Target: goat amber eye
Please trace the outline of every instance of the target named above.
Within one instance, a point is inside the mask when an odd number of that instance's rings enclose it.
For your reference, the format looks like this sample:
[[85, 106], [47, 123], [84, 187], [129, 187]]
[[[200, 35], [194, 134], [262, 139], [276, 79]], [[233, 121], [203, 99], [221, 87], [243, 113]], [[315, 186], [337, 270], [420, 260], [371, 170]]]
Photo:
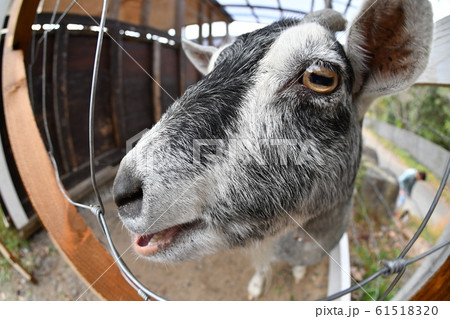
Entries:
[[338, 83], [338, 75], [333, 71], [327, 68], [318, 66], [314, 66], [307, 69], [304, 74], [302, 79], [303, 85], [312, 90], [319, 93], [330, 93], [337, 87]]

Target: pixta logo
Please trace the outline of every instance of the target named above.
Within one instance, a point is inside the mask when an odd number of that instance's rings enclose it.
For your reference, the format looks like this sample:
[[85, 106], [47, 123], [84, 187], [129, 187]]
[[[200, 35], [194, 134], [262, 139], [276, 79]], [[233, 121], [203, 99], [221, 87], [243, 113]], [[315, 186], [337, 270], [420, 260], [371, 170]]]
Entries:
[[145, 129], [143, 130], [132, 137], [128, 139], [127, 138], [126, 145], [126, 153], [127, 153], [135, 146], [145, 133], [149, 131], [149, 129]]

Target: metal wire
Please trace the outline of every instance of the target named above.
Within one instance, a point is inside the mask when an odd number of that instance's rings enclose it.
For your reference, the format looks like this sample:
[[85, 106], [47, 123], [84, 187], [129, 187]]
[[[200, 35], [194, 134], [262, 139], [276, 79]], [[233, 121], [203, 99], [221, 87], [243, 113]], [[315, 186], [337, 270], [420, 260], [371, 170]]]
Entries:
[[[91, 183], [98, 202], [98, 206], [90, 206], [73, 201], [67, 193], [64, 188], [61, 181], [58, 167], [54, 155], [54, 149], [49, 128], [47, 116], [46, 89], [47, 77], [46, 79], [47, 59], [47, 47], [48, 33], [54, 29], [45, 30], [41, 38], [37, 44], [38, 49], [42, 41], [43, 56], [42, 67], [42, 114], [45, 134], [48, 146], [48, 153], [54, 169], [58, 186], [61, 192], [68, 202], [77, 207], [88, 210], [96, 216], [100, 226], [107, 239], [110, 251], [122, 274], [126, 280], [138, 293], [144, 300], [150, 300], [150, 298], [160, 301], [166, 300], [145, 287], [131, 272], [123, 261], [112, 240], [111, 234], [104, 217], [104, 207], [95, 177], [95, 156], [94, 133], [94, 124], [95, 98], [98, 80], [98, 72], [106, 19], [106, 13], [108, 5], [108, 0], [104, 0], [94, 62], [89, 109], [89, 146]], [[70, 4], [59, 18], [55, 24], [55, 19], [60, 0], [58, 0], [53, 11], [50, 23], [52, 25], [58, 25], [77, 1], [75, 0]], [[31, 70], [35, 60], [34, 47], [33, 47], [29, 70]]]
[[[54, 155], [54, 149], [49, 128], [47, 116], [46, 82], [47, 56], [47, 49], [48, 33], [54, 29], [48, 29], [50, 30], [45, 30], [41, 38], [43, 43], [42, 72], [42, 114], [45, 134], [48, 146], [48, 153], [52, 164], [54, 169], [57, 182], [59, 188], [64, 197], [73, 205], [81, 208], [90, 210], [91, 207], [80, 203], [74, 202], [68, 195], [63, 186], [61, 181], [58, 167]], [[59, 6], [60, 0], [58, 0], [55, 5], [50, 21], [50, 25], [54, 25], [54, 22], [56, 15], [57, 10]], [[31, 74], [32, 67], [35, 62], [35, 56], [33, 53], [38, 51], [33, 48], [31, 51], [32, 52], [32, 58], [30, 62], [29, 69]]]
[[[54, 151], [46, 117], [46, 100], [45, 95], [47, 47], [47, 30], [45, 30], [42, 38], [38, 41], [37, 46], [43, 43], [43, 67], [42, 79], [43, 83], [42, 94], [44, 125], [45, 132], [48, 143], [50, 158], [54, 168], [58, 185], [62, 193], [70, 203], [80, 208], [87, 209], [97, 217], [100, 226], [107, 239], [111, 253], [125, 279], [139, 294], [145, 300], [152, 298], [156, 300], [165, 300], [165, 299], [148, 289], [132, 274], [116, 249], [112, 239], [111, 234], [105, 219], [103, 203], [98, 188], [95, 177], [94, 113], [95, 111], [95, 96], [98, 79], [99, 64], [106, 20], [106, 12], [108, 5], [108, 0], [104, 0], [95, 56], [91, 89], [89, 115], [89, 145], [91, 182], [97, 199], [98, 205], [89, 206], [75, 202], [68, 196], [61, 182], [56, 161], [54, 157]], [[353, 286], [349, 288], [320, 300], [333, 300], [358, 289], [376, 279], [382, 275], [391, 275], [397, 272], [397, 276], [383, 295], [381, 301], [385, 298], [400, 279], [407, 266], [429, 255], [450, 244], [450, 240], [437, 245], [428, 251], [416, 257], [405, 261], [404, 257], [413, 245], [422, 232], [429, 220], [439, 200], [448, 179], [450, 171], [450, 158], [448, 159], [446, 171], [442, 180], [439, 188], [427, 214], [413, 237], [408, 243], [398, 258], [394, 260], [382, 261], [384, 267], [365, 279]], [[73, 0], [69, 5], [64, 12], [59, 18], [56, 23], [58, 25], [77, 1]], [[59, 0], [52, 15], [51, 24], [54, 24], [57, 8]], [[31, 59], [33, 64], [35, 59]]]
[[[418, 229], [414, 235], [400, 254], [398, 259], [402, 259], [408, 252], [416, 241], [423, 231], [428, 222], [432, 215], [437, 205], [445, 187], [450, 173], [450, 156], [447, 162], [446, 169], [439, 188], [427, 213]], [[385, 300], [385, 299], [401, 278], [405, 271], [401, 271], [394, 279], [394, 280], [385, 292], [381, 298], [381, 300]]]
[[95, 101], [98, 79], [98, 73], [99, 67], [106, 20], [106, 15], [108, 4], [108, 0], [103, 0], [103, 5], [101, 17], [99, 33], [98, 35], [94, 63], [91, 90], [89, 112], [89, 141], [90, 173], [92, 186], [99, 206], [94, 206], [91, 210], [96, 216], [103, 231], [107, 238], [111, 253], [113, 256], [121, 272], [125, 278], [144, 300], [148, 300], [151, 298], [161, 301], [164, 299], [144, 286], [131, 272], [123, 261], [112, 240], [110, 232], [104, 217], [104, 205], [96, 182], [95, 171], [95, 156], [94, 133], [94, 123]]
[[100, 222], [101, 227], [107, 238], [112, 254], [120, 269], [125, 278], [144, 300], [149, 300], [149, 297], [159, 301], [164, 301], [165, 299], [150, 290], [141, 283], [131, 272], [120, 256], [116, 249], [111, 236], [109, 229], [105, 220], [104, 215], [102, 211], [99, 211], [96, 213]]
[[[334, 300], [348, 293], [350, 293], [371, 282], [383, 274], [392, 274], [397, 273], [397, 275], [386, 291], [383, 294], [380, 300], [385, 300], [388, 295], [399, 281], [405, 271], [406, 266], [423, 258], [443, 247], [450, 244], [450, 239], [442, 244], [438, 245], [434, 248], [423, 254], [406, 262], [404, 267], [400, 269], [393, 269], [391, 264], [385, 261], [385, 267], [361, 282], [345, 290], [322, 299], [320, 300]], [[400, 254], [398, 258], [392, 262], [403, 260], [405, 256], [423, 231], [428, 222], [431, 217], [448, 180], [450, 172], [450, 157], [447, 162], [446, 170], [440, 184], [440, 186], [430, 207], [420, 226], [414, 235]]]
[[94, 133], [94, 120], [95, 104], [98, 79], [98, 72], [100, 63], [100, 59], [102, 48], [104, 34], [104, 30], [106, 22], [106, 15], [108, 4], [108, 0], [103, 0], [103, 6], [101, 15], [100, 28], [98, 34], [94, 63], [93, 70], [91, 88], [90, 98], [89, 113], [89, 152], [90, 174], [92, 186], [95, 194], [97, 198], [98, 206], [99, 204], [103, 215], [104, 209], [102, 200], [97, 186], [95, 172], [95, 156]]
[[[77, 2], [77, 0], [73, 0], [66, 8], [56, 21], [57, 22], [54, 22], [55, 16], [56, 18], [57, 8], [59, 5], [60, 0], [55, 4], [55, 7], [53, 13], [52, 20], [49, 24], [59, 25], [60, 23], [69, 12], [72, 8]], [[31, 53], [31, 61], [30, 65], [32, 65], [33, 64], [37, 54], [38, 54], [40, 46], [43, 42], [44, 40], [45, 34], [53, 30], [51, 29], [49, 30], [44, 30], [44, 32], [37, 42], [36, 49], [32, 48]], [[31, 40], [35, 42], [35, 38]]]
[[432, 215], [437, 205], [442, 194], [450, 174], [450, 157], [449, 157], [444, 175], [442, 179], [438, 190], [428, 211], [421, 224], [416, 232], [413, 237], [404, 249], [399, 256], [399, 258], [403, 258], [408, 252], [417, 239], [423, 231], [428, 222]]
[[[50, 30], [45, 30], [42, 36], [43, 44], [42, 69], [42, 87], [41, 85], [42, 93], [42, 114], [45, 134], [48, 146], [48, 153], [52, 164], [54, 169], [57, 182], [59, 188], [64, 197], [72, 204], [78, 207], [86, 209], [90, 209], [90, 207], [86, 205], [80, 203], [74, 202], [66, 192], [63, 186], [61, 181], [58, 167], [54, 155], [54, 149], [49, 128], [47, 116], [47, 107], [46, 88], [47, 80], [46, 82], [47, 59], [47, 49], [48, 33], [54, 29], [48, 29]], [[50, 21], [50, 25], [54, 25], [54, 22], [56, 15], [57, 10], [59, 6], [60, 0], [58, 0], [55, 5]], [[29, 66], [30, 74], [33, 65], [35, 61], [35, 57], [34, 52], [38, 52], [32, 48], [32, 59]]]
[[357, 290], [376, 279], [382, 275], [391, 275], [398, 272], [403, 273], [406, 267], [407, 266], [420, 260], [450, 244], [450, 239], [437, 245], [428, 251], [416, 257], [406, 260], [400, 258], [393, 260], [383, 260], [382, 262], [385, 266], [367, 278], [358, 283], [358, 284], [336, 293], [325, 298], [319, 299], [321, 301], [330, 301]]

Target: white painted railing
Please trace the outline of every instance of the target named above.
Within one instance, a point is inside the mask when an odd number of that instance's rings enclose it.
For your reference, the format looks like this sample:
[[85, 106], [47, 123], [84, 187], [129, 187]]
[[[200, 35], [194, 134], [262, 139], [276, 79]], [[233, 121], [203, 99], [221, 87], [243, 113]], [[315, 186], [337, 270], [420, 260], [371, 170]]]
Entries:
[[[331, 251], [330, 256], [329, 264], [328, 287], [328, 296], [343, 290], [349, 288], [351, 284], [350, 265], [350, 260], [349, 247], [348, 236], [345, 232], [338, 245]], [[344, 301], [351, 301], [351, 293], [343, 296], [335, 300]]]

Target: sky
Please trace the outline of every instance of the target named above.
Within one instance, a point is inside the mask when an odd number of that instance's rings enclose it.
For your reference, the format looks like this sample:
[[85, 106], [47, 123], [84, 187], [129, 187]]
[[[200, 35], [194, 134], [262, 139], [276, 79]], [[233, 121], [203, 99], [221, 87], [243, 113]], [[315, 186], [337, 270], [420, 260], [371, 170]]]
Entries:
[[450, 0], [430, 0], [431, 3], [433, 7], [434, 19], [435, 22], [449, 15], [450, 15]]
[[[260, 28], [274, 20], [278, 19], [278, 13], [270, 12], [266, 10], [267, 17], [263, 19], [266, 24], [258, 24], [250, 21], [255, 21], [248, 9], [244, 8], [229, 8], [230, 13], [237, 21], [230, 24], [229, 31], [231, 36], [235, 36], [252, 31], [256, 29]], [[438, 21], [446, 16], [450, 15], [450, 0], [429, 0], [432, 4], [434, 16], [434, 22]], [[311, 1], [285, 0], [281, 0], [282, 5], [286, 8], [309, 11]], [[354, 7], [350, 7], [347, 14], [347, 19], [350, 21], [354, 19], [358, 11], [357, 7], [362, 3], [362, 0], [353, 0]], [[199, 30], [197, 26], [188, 26], [185, 32], [186, 39], [197, 39]], [[225, 36], [225, 24], [219, 22], [213, 24], [213, 36]], [[265, 6], [277, 6], [277, 0], [251, 0], [251, 4]], [[342, 12], [345, 8], [346, 1], [332, 1], [335, 9]], [[222, 4], [245, 4], [245, 0], [217, 0]], [[323, 0], [314, 2], [315, 6], [314, 9], [317, 10], [323, 9]], [[204, 38], [208, 36], [208, 26], [204, 24], [203, 33]]]

